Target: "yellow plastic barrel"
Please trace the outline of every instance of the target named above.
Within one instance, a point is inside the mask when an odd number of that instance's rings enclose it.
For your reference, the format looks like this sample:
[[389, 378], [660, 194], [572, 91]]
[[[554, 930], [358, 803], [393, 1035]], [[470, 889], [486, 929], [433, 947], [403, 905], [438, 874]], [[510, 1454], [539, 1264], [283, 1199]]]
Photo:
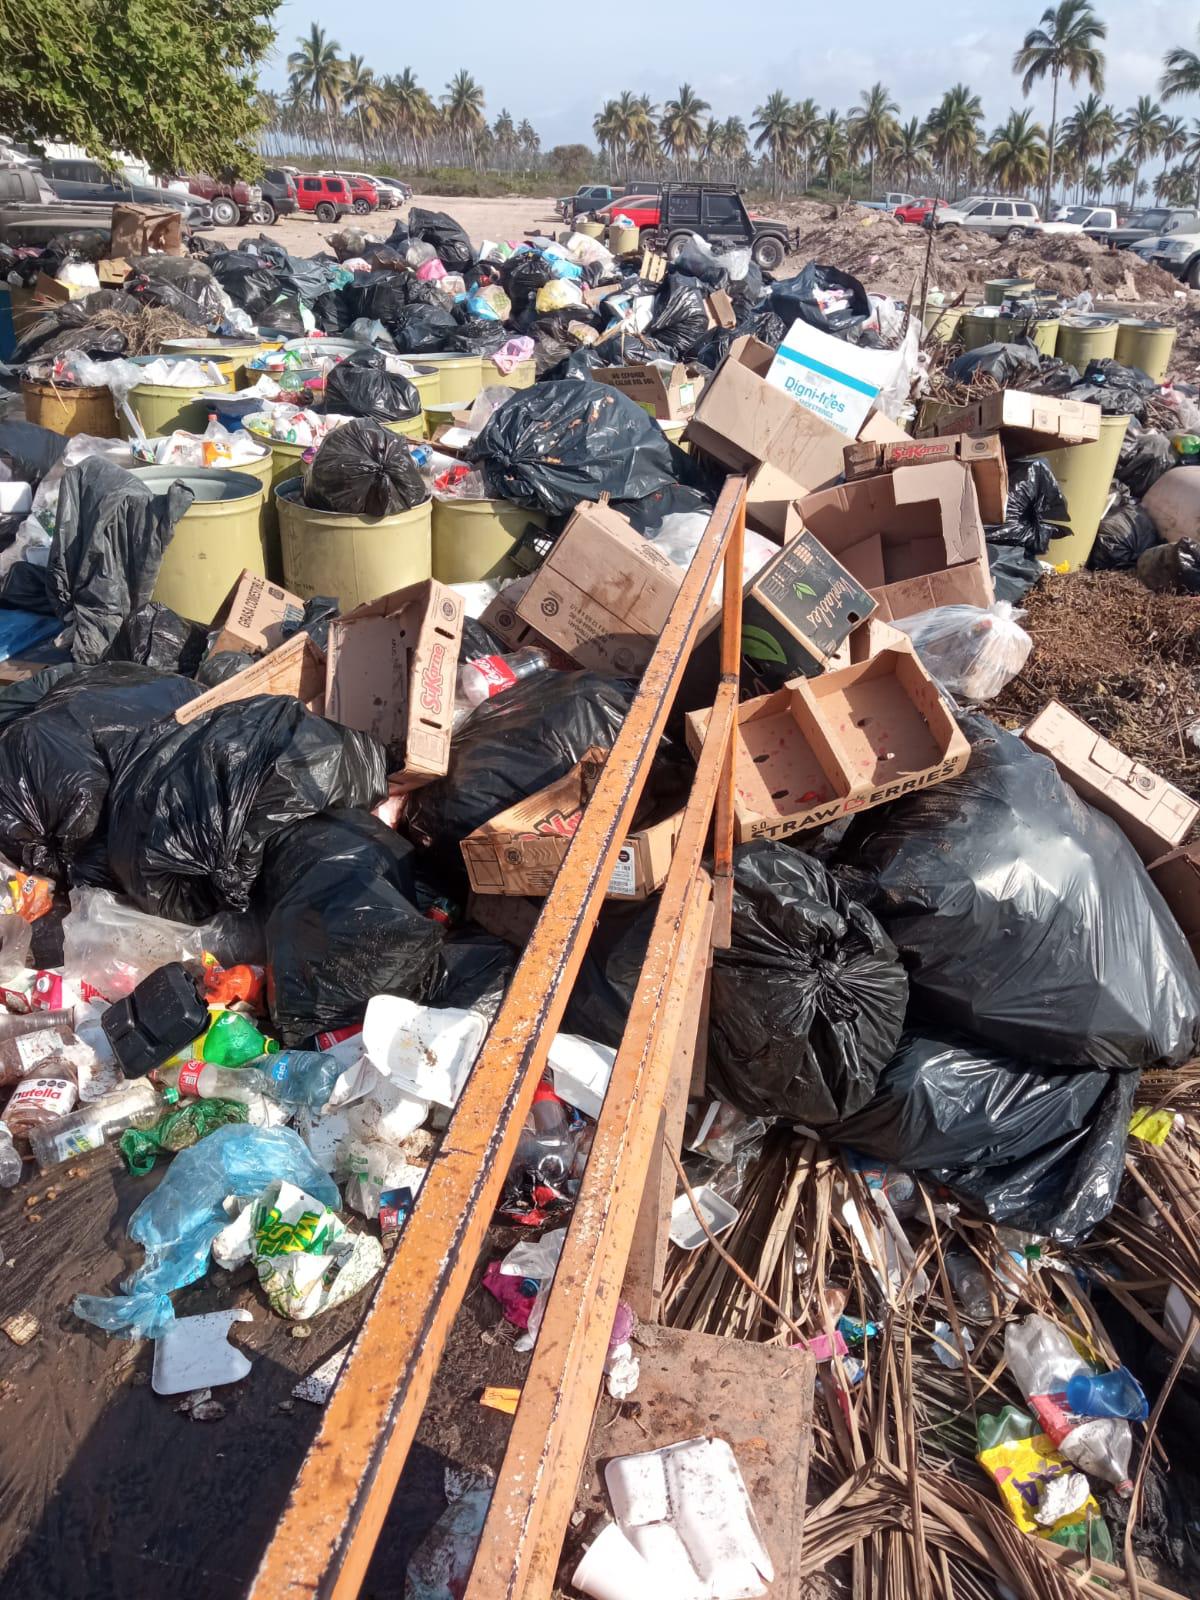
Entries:
[[24, 410], [27, 421], [69, 437], [83, 434], [104, 438], [118, 438], [122, 435], [114, 408], [112, 393], [108, 388], [59, 384], [22, 379], [21, 389]]
[[178, 481], [193, 491], [194, 501], [177, 524], [163, 558], [152, 597], [185, 616], [206, 620], [213, 616], [244, 569], [267, 575], [261, 516], [264, 488], [261, 477], [220, 468], [190, 468], [155, 466], [136, 469], [137, 475], [161, 494]]
[[445, 583], [472, 582], [487, 578], [517, 577], [520, 573], [511, 560], [511, 552], [528, 526], [545, 527], [545, 518], [502, 499], [471, 500], [435, 497], [432, 504], [432, 576]]
[[[179, 386], [175, 385], [138, 384], [129, 393], [129, 405], [146, 436], [157, 436], [179, 430], [201, 433], [207, 424], [211, 401], [202, 397], [213, 392], [215, 385], [206, 381], [200, 384]], [[193, 357], [167, 357], [168, 360], [189, 360]], [[132, 431], [126, 421], [122, 425], [126, 434]], [[164, 359], [153, 357], [145, 360]]]
[[422, 441], [425, 437], [425, 419], [424, 412], [419, 412], [415, 417], [408, 419], [400, 419], [386, 422], [382, 425], [389, 431], [402, 436]]
[[996, 341], [1002, 337], [998, 331], [1000, 319], [994, 312], [990, 314], [984, 310], [977, 308], [964, 314], [960, 324], [960, 329], [965, 350], [970, 351]]
[[966, 308], [961, 306], [947, 308], [932, 305], [927, 307], [924, 316], [924, 326], [933, 341], [944, 344], [950, 343], [959, 331]]
[[984, 285], [984, 294], [985, 304], [999, 306], [1008, 298], [1025, 299], [1031, 297], [1036, 291], [1035, 281], [1027, 277], [1013, 277], [986, 281]]
[[[442, 403], [438, 402], [426, 406], [424, 411], [425, 431], [426, 437], [432, 439], [438, 429], [444, 424], [452, 422], [454, 413], [465, 408], [463, 403], [457, 402]], [[469, 401], [465, 405], [469, 407]]]
[[437, 403], [440, 398], [440, 376], [436, 366], [414, 363], [409, 363], [417, 374], [410, 380], [418, 392], [423, 407], [431, 403]]
[[575, 225], [575, 231], [585, 236], [599, 240], [603, 238], [606, 226], [601, 222], [578, 219]]
[[1004, 342], [1017, 342], [1028, 337], [1041, 354], [1054, 356], [1060, 323], [1058, 318], [1001, 317], [996, 320], [997, 338]]
[[530, 387], [536, 382], [536, 361], [531, 357], [516, 363], [509, 373], [501, 373], [491, 362], [483, 361], [483, 387], [504, 386], [519, 389]]
[[437, 401], [441, 403], [469, 404], [478, 394], [484, 382], [480, 356], [455, 352], [422, 353], [420, 360], [422, 365], [435, 367], [439, 381]]
[[432, 502], [428, 500], [409, 510], [388, 517], [374, 518], [316, 510], [301, 503], [299, 483], [289, 480], [275, 490], [283, 557], [283, 585], [305, 600], [319, 594], [337, 597], [343, 611], [432, 576]]
[[608, 231], [607, 245], [613, 254], [619, 256], [636, 252], [639, 244], [640, 230], [636, 228], [609, 226]]
[[1057, 565], [1065, 561], [1070, 571], [1084, 567], [1092, 550], [1110, 490], [1114, 471], [1129, 420], [1127, 415], [1105, 416], [1101, 419], [1101, 433], [1098, 441], [1041, 453], [1057, 478], [1065, 498], [1069, 514], [1062, 537], [1052, 538], [1045, 560]]
[[1160, 384], [1165, 379], [1176, 338], [1176, 328], [1157, 322], [1130, 318], [1119, 320], [1116, 345], [1116, 360], [1123, 365], [1136, 367]]
[[1107, 359], [1115, 357], [1118, 329], [1117, 321], [1092, 317], [1076, 319], [1065, 319], [1060, 322], [1055, 354], [1076, 368], [1082, 374], [1091, 360]]

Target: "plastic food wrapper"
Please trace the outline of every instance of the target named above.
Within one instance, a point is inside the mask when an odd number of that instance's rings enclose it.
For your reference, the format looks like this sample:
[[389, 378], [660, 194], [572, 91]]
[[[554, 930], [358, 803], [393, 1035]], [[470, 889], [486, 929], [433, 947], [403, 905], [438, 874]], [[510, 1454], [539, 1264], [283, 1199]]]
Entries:
[[0, 862], [0, 916], [16, 916], [31, 924], [52, 910], [55, 893], [55, 885], [52, 880], [5, 867]]
[[[995, 1483], [1002, 1501], [1018, 1529], [1026, 1535], [1045, 1539], [1069, 1549], [1089, 1551], [1101, 1560], [1112, 1560], [1112, 1544], [1097, 1501], [1089, 1492], [1087, 1479], [1059, 1454], [1048, 1437], [1037, 1428], [1033, 1418], [1008, 1405], [997, 1418], [981, 1418], [981, 1422], [997, 1423], [1001, 1441], [978, 1450], [977, 1461]], [[1044, 1519], [1048, 1501], [1052, 1507], [1056, 1489], [1065, 1489], [1071, 1509], [1048, 1523]], [[1080, 1490], [1065, 1480], [1083, 1478]]]
[[384, 1260], [381, 1241], [365, 1233], [352, 1233], [328, 1205], [288, 1181], [280, 1180], [269, 1185], [253, 1204], [250, 1256], [272, 1309], [281, 1316], [302, 1322], [341, 1304], [364, 1287], [382, 1270]]
[[1022, 671], [1034, 643], [1019, 623], [1024, 614], [1005, 601], [998, 601], [986, 609], [968, 605], [941, 607], [897, 620], [892, 625], [909, 636], [923, 665], [943, 688], [956, 696], [980, 703], [994, 698]]
[[751, 1115], [785, 1116], [815, 1127], [833, 1121], [866, 1104], [900, 1037], [909, 985], [895, 949], [872, 914], [848, 897], [821, 864], [787, 845], [760, 840], [735, 850], [732, 944], [714, 954], [708, 1068], [710, 1089]]
[[149, 1173], [160, 1155], [173, 1156], [182, 1150], [193, 1146], [220, 1127], [248, 1121], [248, 1108], [244, 1103], [214, 1099], [191, 1099], [179, 1103], [167, 1110], [154, 1122], [145, 1126], [126, 1129], [120, 1137], [119, 1148], [130, 1173], [138, 1177]]
[[1132, 846], [1114, 823], [1075, 797], [1050, 761], [977, 713], [960, 721], [972, 747], [970, 764], [959, 777], [855, 818], [835, 857], [837, 875], [879, 918], [908, 966], [914, 1016], [929, 1015], [939, 1029], [959, 1029], [1005, 1054], [1062, 1068], [1095, 1066], [1118, 1071], [1183, 1064], [1200, 1046], [1200, 970], [1175, 920], [1151, 884]]
[[273, 1180], [289, 1181], [329, 1208], [339, 1205], [338, 1190], [293, 1130], [284, 1128], [262, 1129], [231, 1123], [175, 1156], [158, 1187], [143, 1200], [129, 1221], [128, 1235], [145, 1250], [145, 1261], [121, 1286], [122, 1293], [112, 1296], [80, 1295], [73, 1304], [77, 1316], [108, 1331], [128, 1337], [158, 1337], [175, 1318], [169, 1294], [205, 1275], [212, 1242], [228, 1221], [223, 1204], [228, 1195], [259, 1194]]
[[326, 438], [303, 471], [303, 503], [315, 509], [367, 517], [390, 516], [411, 509], [429, 498], [422, 476], [404, 439], [370, 420], [352, 420]]

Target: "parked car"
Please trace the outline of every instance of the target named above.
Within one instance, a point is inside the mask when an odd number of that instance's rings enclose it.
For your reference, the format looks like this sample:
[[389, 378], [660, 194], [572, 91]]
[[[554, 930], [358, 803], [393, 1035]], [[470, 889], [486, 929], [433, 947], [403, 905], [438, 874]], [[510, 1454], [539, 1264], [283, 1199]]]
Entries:
[[256, 220], [270, 227], [280, 216], [288, 216], [299, 208], [295, 183], [289, 173], [281, 168], [267, 168], [264, 172], [261, 188], [262, 195]]
[[365, 215], [379, 209], [380, 203], [379, 196], [373, 182], [360, 175], [351, 175], [344, 173], [325, 173], [327, 177], [340, 177], [348, 187], [351, 194], [353, 211], [359, 215]]
[[[40, 172], [43, 187], [61, 201], [102, 203], [111, 211], [112, 204], [118, 202], [146, 205], [174, 205], [181, 211], [185, 223], [191, 227], [210, 225], [215, 218], [212, 209], [207, 203], [179, 191], [172, 191], [155, 186], [132, 183], [121, 175], [108, 172], [97, 162], [86, 160], [53, 159], [43, 163]], [[37, 201], [36, 193], [24, 197]], [[36, 171], [33, 168], [7, 170]]]
[[661, 212], [661, 191], [657, 189], [639, 191], [631, 191], [598, 208], [594, 214], [598, 220], [610, 225], [617, 215], [627, 216], [633, 225], [639, 228], [658, 228]]
[[895, 212], [901, 207], [914, 203], [914, 196], [905, 192], [889, 192], [880, 199], [859, 201], [858, 204], [868, 209]]
[[[113, 200], [68, 200], [59, 198], [39, 170], [30, 165], [0, 166], [0, 241], [13, 246], [40, 248], [57, 235], [78, 230], [95, 229], [106, 233], [111, 227]], [[211, 210], [206, 204], [182, 195], [157, 190], [155, 204], [173, 205], [182, 212], [185, 224], [192, 228], [211, 224]]]
[[1108, 234], [1106, 242], [1117, 248], [1125, 248], [1144, 239], [1184, 232], [1194, 232], [1200, 223], [1200, 217], [1194, 209], [1174, 209], [1161, 207], [1147, 209], [1131, 215], [1124, 226]]
[[253, 220], [265, 220], [257, 214], [263, 198], [261, 186], [248, 184], [229, 173], [217, 179], [205, 172], [184, 178], [190, 193], [211, 203], [214, 221], [220, 226], [244, 225]]
[[581, 186], [574, 195], [560, 198], [555, 202], [557, 212], [565, 221], [572, 222], [581, 214], [589, 214], [616, 198], [620, 191], [612, 186], [591, 184]]
[[930, 217], [934, 219], [932, 225], [939, 226], [961, 223], [962, 213], [950, 207], [944, 199], [929, 197], [921, 197], [896, 208], [894, 213], [899, 221], [921, 225], [930, 225]]
[[1169, 272], [1195, 290], [1200, 290], [1200, 227], [1191, 230], [1160, 237], [1154, 241], [1154, 247], [1148, 257], [1151, 262]]
[[380, 209], [391, 209], [400, 203], [400, 191], [391, 181], [378, 178], [367, 174], [342, 171], [338, 173], [350, 184], [353, 195], [355, 184], [368, 185], [375, 191]]
[[962, 216], [958, 226], [1012, 242], [1034, 235], [1042, 226], [1040, 215], [1036, 206], [1031, 201], [1009, 198], [981, 196], [967, 199], [954, 207]]
[[296, 180], [298, 207], [301, 212], [314, 215], [317, 220], [324, 223], [332, 222], [353, 211], [354, 205], [351, 189], [346, 180], [338, 176], [325, 174], [320, 175], [300, 173]]
[[1083, 205], [1060, 209], [1052, 222], [1043, 223], [1041, 230], [1046, 235], [1078, 235], [1083, 234], [1103, 240], [1120, 225], [1118, 215], [1114, 208]]
[[[740, 193], [734, 185], [707, 183], [668, 184], [663, 188], [658, 225], [641, 231], [641, 245], [665, 253], [669, 261], [675, 259], [693, 234], [697, 234], [715, 249], [749, 247], [755, 264], [768, 271], [779, 266], [788, 252], [799, 249], [799, 229], [789, 229], [784, 222], [750, 216]], [[626, 208], [617, 203], [617, 213]]]

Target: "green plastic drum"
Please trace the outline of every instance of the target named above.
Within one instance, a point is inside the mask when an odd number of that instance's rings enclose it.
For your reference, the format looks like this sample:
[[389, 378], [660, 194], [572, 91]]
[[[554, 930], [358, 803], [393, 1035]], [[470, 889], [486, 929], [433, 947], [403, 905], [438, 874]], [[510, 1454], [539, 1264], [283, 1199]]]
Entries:
[[525, 360], [517, 362], [509, 373], [502, 373], [486, 360], [483, 364], [483, 387], [504, 386], [521, 389], [533, 386], [536, 381], [536, 361], [531, 357]]
[[387, 422], [383, 425], [387, 430], [402, 436], [422, 441], [425, 437], [425, 419], [424, 412], [419, 412], [415, 417], [408, 419], [400, 419]]
[[1008, 298], [1026, 299], [1032, 297], [1036, 291], [1036, 283], [1031, 279], [1024, 276], [1004, 279], [989, 280], [984, 283], [985, 304], [999, 306]]
[[1073, 366], [1083, 375], [1089, 361], [1114, 358], [1116, 351], [1118, 325], [1116, 321], [1102, 318], [1065, 319], [1060, 322], [1055, 354]]
[[432, 502], [428, 500], [409, 510], [391, 516], [374, 518], [315, 510], [300, 501], [300, 484], [294, 480], [282, 483], [275, 491], [283, 558], [283, 585], [305, 600], [319, 594], [336, 596], [343, 611], [432, 576]]
[[927, 306], [924, 316], [924, 326], [931, 340], [948, 345], [958, 333], [967, 308], [959, 306], [947, 308], [939, 306]]
[[440, 379], [437, 401], [443, 404], [452, 403], [459, 405], [468, 404], [475, 399], [483, 385], [482, 359], [478, 356], [453, 352], [421, 353], [420, 361], [423, 366], [434, 366]]
[[637, 251], [639, 244], [640, 232], [639, 228], [613, 227], [608, 228], [608, 247], [614, 255], [619, 256], [631, 254]]
[[471, 500], [434, 497], [432, 513], [432, 577], [446, 583], [472, 582], [487, 578], [514, 578], [520, 575], [511, 558], [511, 552], [528, 526], [545, 527], [545, 518], [502, 499]]
[[265, 488], [260, 476], [218, 468], [186, 468], [154, 466], [134, 470], [157, 493], [165, 493], [171, 484], [180, 482], [193, 491], [194, 501], [177, 524], [165, 551], [152, 597], [186, 617], [210, 619], [228, 595], [243, 569], [268, 576], [261, 513]]
[[1123, 365], [1139, 368], [1160, 384], [1164, 381], [1175, 343], [1177, 329], [1165, 324], [1135, 319], [1121, 319], [1118, 325], [1116, 348], [1116, 360]]
[[1052, 539], [1045, 559], [1055, 565], [1065, 562], [1069, 571], [1085, 567], [1095, 541], [1107, 501], [1120, 449], [1130, 418], [1124, 415], [1106, 416], [1101, 418], [1101, 433], [1098, 441], [1042, 453], [1062, 488], [1069, 514], [1063, 536]]

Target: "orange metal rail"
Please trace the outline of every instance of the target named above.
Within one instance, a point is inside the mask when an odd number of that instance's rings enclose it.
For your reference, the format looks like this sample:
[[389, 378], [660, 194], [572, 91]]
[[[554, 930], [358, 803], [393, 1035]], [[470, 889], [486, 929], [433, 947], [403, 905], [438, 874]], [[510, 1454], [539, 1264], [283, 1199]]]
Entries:
[[[549, 1592], [587, 1441], [615, 1306], [631, 1247], [673, 1059], [699, 1020], [694, 998], [712, 943], [727, 943], [732, 887], [733, 729], [737, 697], [746, 480], [729, 478], [605, 767], [354, 1344], [251, 1590], [252, 1600], [348, 1600], [357, 1595], [480, 1249], [578, 970], [718, 575], [724, 569], [720, 688], [630, 1013], [472, 1575], [469, 1600], [542, 1600]], [[712, 878], [700, 866], [711, 822], [714, 826]]]

